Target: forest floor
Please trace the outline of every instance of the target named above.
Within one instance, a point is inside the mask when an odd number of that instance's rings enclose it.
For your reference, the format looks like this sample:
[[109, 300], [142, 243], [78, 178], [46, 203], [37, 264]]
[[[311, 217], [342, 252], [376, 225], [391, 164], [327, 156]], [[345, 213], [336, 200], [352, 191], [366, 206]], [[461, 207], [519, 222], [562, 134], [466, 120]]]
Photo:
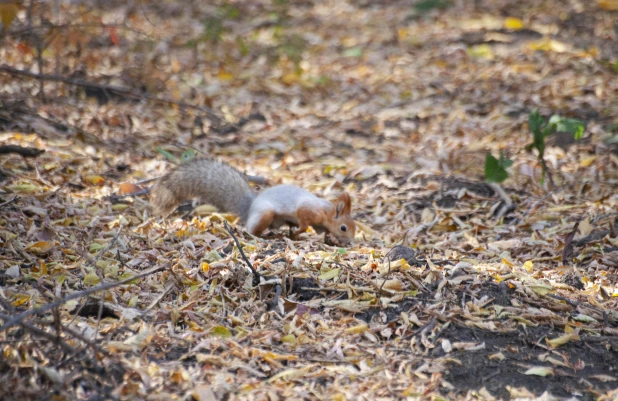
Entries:
[[[538, 399], [617, 400], [618, 394], [618, 4], [615, 0], [341, 1], [92, 1], [78, 2], [32, 2], [32, 6], [0, 5], [4, 29], [0, 35], [0, 284], [0, 397], [4, 400], [172, 400], [493, 400]], [[229, 232], [222, 222], [236, 220], [204, 206], [163, 219], [153, 218], [146, 195], [133, 195], [183, 159], [209, 155], [272, 183], [294, 183], [330, 200], [344, 189], [353, 197], [353, 215], [358, 224], [355, 243], [343, 248], [310, 230], [293, 242], [282, 229], [255, 239], [237, 225]], [[584, 122], [583, 139], [561, 131], [546, 137], [545, 174], [536, 154], [525, 149], [534, 140], [527, 121], [535, 109], [546, 120], [555, 114]], [[486, 153], [511, 159], [507, 179], [500, 185], [485, 183]], [[247, 262], [260, 272], [261, 283], [254, 283]], [[40, 149], [26, 155], [21, 147]]]

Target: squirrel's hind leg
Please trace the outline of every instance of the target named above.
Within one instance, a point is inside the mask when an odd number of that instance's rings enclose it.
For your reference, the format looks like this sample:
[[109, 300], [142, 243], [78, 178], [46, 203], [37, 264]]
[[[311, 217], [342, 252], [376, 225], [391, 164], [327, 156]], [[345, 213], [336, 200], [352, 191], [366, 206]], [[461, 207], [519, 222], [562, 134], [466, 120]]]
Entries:
[[247, 231], [251, 234], [255, 236], [259, 236], [272, 224], [275, 217], [275, 212], [272, 210], [264, 210], [258, 215], [250, 216], [246, 225]]

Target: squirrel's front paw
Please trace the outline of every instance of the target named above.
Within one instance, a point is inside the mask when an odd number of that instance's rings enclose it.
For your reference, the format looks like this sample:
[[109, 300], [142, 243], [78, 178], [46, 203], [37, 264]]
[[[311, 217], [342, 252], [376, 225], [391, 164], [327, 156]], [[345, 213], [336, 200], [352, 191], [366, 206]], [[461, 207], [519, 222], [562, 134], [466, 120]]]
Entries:
[[302, 229], [301, 227], [290, 227], [290, 238], [293, 240], [298, 240], [301, 234], [305, 232], [308, 229], [306, 228]]

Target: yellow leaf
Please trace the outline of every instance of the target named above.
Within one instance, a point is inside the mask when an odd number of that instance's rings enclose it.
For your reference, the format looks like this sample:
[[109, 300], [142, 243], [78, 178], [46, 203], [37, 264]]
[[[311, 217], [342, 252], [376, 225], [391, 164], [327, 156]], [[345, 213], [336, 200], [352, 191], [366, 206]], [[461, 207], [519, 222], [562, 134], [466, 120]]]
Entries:
[[471, 56], [488, 60], [492, 60], [494, 58], [494, 54], [490, 46], [486, 44], [483, 44], [479, 45], [473, 46], [468, 49], [468, 54]]
[[136, 296], [131, 297], [128, 303], [128, 306], [131, 307], [136, 307], [138, 303], [139, 299], [139, 296], [135, 295]]
[[203, 332], [203, 328], [195, 322], [191, 320], [190, 319], [187, 323], [192, 331], [199, 332]]
[[501, 261], [504, 264], [510, 267], [512, 267], [515, 265], [512, 262], [507, 259], [503, 257]]
[[545, 285], [541, 284], [531, 284], [533, 285], [529, 285], [529, 288], [537, 294], [541, 295], [545, 295], [553, 290], [554, 289], [550, 286]]
[[208, 272], [210, 269], [210, 265], [206, 262], [202, 262], [202, 263], [200, 267], [203, 273], [208, 273]]
[[403, 27], [400, 27], [397, 31], [398, 36], [398, 40], [402, 41], [407, 37], [408, 33], [408, 32], [407, 28]]
[[190, 235], [190, 231], [186, 228], [184, 228], [177, 231], [176, 231], [174, 235], [179, 238], [186, 237]]
[[308, 366], [303, 368], [297, 369], [289, 369], [281, 372], [273, 376], [266, 381], [273, 382], [281, 379], [286, 381], [299, 379], [303, 377], [309, 371], [310, 367]]
[[20, 306], [28, 302], [31, 298], [32, 297], [28, 294], [18, 294], [15, 296], [15, 300], [12, 303], [13, 306]]
[[369, 327], [365, 324], [359, 324], [361, 325], [354, 326], [347, 329], [344, 331], [348, 334], [361, 334], [368, 330]]
[[403, 285], [400, 280], [396, 279], [381, 280], [379, 279], [380, 280], [376, 280], [376, 285], [378, 288], [382, 288], [386, 290], [395, 291], [402, 291], [403, 287]]
[[100, 283], [100, 278], [94, 273], [90, 273], [85, 276], [83, 280], [84, 284], [89, 285], [87, 286], [92, 286], [96, 285]]
[[5, 241], [9, 241], [17, 237], [17, 234], [14, 233], [9, 231], [4, 230], [0, 230], [0, 238], [4, 240]]
[[46, 241], [41, 241], [34, 243], [25, 248], [28, 251], [38, 255], [42, 255], [48, 253], [52, 248], [52, 244]]
[[25, 193], [29, 194], [39, 192], [43, 190], [43, 187], [31, 184], [18, 184], [14, 185], [10, 185], [7, 187], [11, 192]]
[[530, 260], [529, 260], [525, 262], [523, 266], [527, 272], [531, 272], [533, 268], [534, 265], [532, 261]]
[[597, 323], [598, 321], [592, 317], [584, 314], [578, 314], [572, 317], [572, 319], [576, 321], [587, 323]]
[[578, 334], [579, 330], [577, 329], [571, 333], [552, 339], [546, 339], [547, 344], [551, 346], [552, 348], [556, 348], [567, 343], [571, 341], [578, 340], [579, 338]]
[[567, 51], [568, 49], [567, 45], [561, 42], [550, 39], [540, 39], [542, 40], [535, 41], [528, 44], [529, 49], [536, 51], [536, 50], [550, 52], [554, 52], [559, 53]]
[[171, 63], [171, 67], [173, 72], [176, 73], [180, 72], [182, 68], [182, 66], [178, 59], [174, 58]]
[[193, 213], [194, 213], [199, 216], [207, 215], [210, 214], [215, 213], [219, 211], [215, 206], [207, 204], [203, 204], [198, 206], [194, 208]]
[[618, 11], [618, 0], [597, 0], [597, 3], [599, 7], [605, 10], [612, 11]]
[[101, 185], [105, 182], [104, 178], [98, 175], [86, 175], [84, 176], [83, 177], [83, 181], [88, 184], [100, 186]]
[[217, 76], [219, 80], [226, 81], [230, 81], [234, 78], [232, 74], [224, 71], [220, 71]]
[[580, 162], [580, 166], [583, 167], [588, 167], [596, 160], [596, 156], [592, 156], [582, 159]]
[[554, 375], [554, 373], [553, 368], [540, 366], [538, 367], [533, 367], [524, 372], [525, 375], [533, 375], [540, 376], [544, 377], [550, 375]]
[[292, 345], [296, 344], [296, 338], [292, 333], [281, 338], [281, 342], [286, 343]]
[[18, 13], [19, 9], [17, 2], [13, 4], [0, 4], [0, 16], [3, 26], [3, 30], [7, 30], [13, 20]]
[[590, 218], [585, 218], [585, 219], [581, 221], [578, 227], [578, 231], [580, 235], [585, 236], [589, 235], [593, 230], [594, 228], [590, 222]]
[[299, 82], [300, 80], [300, 75], [296, 73], [292, 72], [288, 73], [287, 73], [281, 78], [282, 82], [288, 85], [292, 85]]
[[512, 30], [519, 30], [523, 28], [524, 26], [523, 22], [521, 19], [513, 17], [509, 17], [505, 18], [504, 23], [505, 28]]

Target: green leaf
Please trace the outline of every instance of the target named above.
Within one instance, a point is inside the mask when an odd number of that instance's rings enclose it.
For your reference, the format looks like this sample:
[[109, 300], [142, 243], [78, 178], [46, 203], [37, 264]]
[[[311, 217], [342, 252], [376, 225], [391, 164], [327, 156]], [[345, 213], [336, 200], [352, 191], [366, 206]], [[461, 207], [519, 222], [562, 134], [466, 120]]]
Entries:
[[449, 2], [444, 0], [424, 0], [415, 4], [414, 7], [415, 10], [420, 13], [428, 12], [434, 9], [445, 9], [449, 4]]
[[83, 280], [84, 284], [88, 286], [93, 286], [99, 284], [101, 280], [95, 273], [90, 273], [86, 275]]
[[223, 23], [223, 19], [219, 16], [209, 16], [203, 21], [204, 29], [203, 38], [215, 44], [217, 44], [221, 40], [224, 30]]
[[318, 275], [318, 279], [323, 280], [327, 280], [332, 279], [339, 276], [341, 269], [342, 268], [338, 268], [330, 270], [329, 270], [323, 273], [319, 276]]
[[505, 169], [510, 167], [513, 163], [514, 162], [510, 159], [505, 159], [505, 157], [501, 150], [500, 155], [499, 162], [500, 166], [504, 168]]
[[227, 19], [235, 19], [239, 17], [240, 11], [236, 6], [229, 4], [219, 8], [218, 12], [221, 17]]
[[[126, 272], [121, 275], [118, 278], [119, 281], [123, 281], [135, 276], [135, 274], [131, 272]], [[136, 278], [133, 280], [128, 281], [125, 285], [134, 285], [138, 284], [139, 280]]]
[[530, 113], [528, 122], [529, 124], [529, 128], [533, 135], [533, 141], [530, 147], [535, 148], [539, 151], [539, 158], [543, 157], [545, 145], [545, 138], [546, 134], [543, 129], [546, 124], [546, 122], [539, 114], [537, 110]]
[[582, 121], [575, 119], [563, 118], [557, 115], [555, 115], [550, 118], [550, 124], [554, 124], [557, 131], [562, 132], [566, 132], [574, 134], [575, 139], [578, 140], [582, 138], [585, 129], [585, 125]]
[[94, 243], [90, 245], [89, 252], [92, 253], [100, 250], [105, 248], [106, 246], [106, 244], [104, 244]]
[[228, 329], [224, 326], [215, 326], [210, 332], [211, 335], [215, 337], [226, 338], [232, 337], [232, 335]]
[[508, 178], [508, 174], [506, 169], [512, 165], [513, 161], [509, 159], [505, 159], [501, 151], [499, 160], [497, 159], [488, 152], [486, 156], [485, 169], [485, 177], [487, 182], [500, 183], [504, 181]]
[[160, 147], [157, 147], [156, 150], [158, 152], [162, 155], [169, 161], [177, 164], [179, 162], [177, 158], [169, 152], [165, 150]]
[[342, 53], [344, 57], [362, 57], [363, 53], [363, 49], [362, 48], [357, 46], [358, 47], [353, 47], [345, 49]]
[[215, 250], [212, 250], [204, 254], [203, 259], [205, 261], [208, 263], [212, 263], [223, 259], [219, 253]]
[[242, 55], [245, 56], [249, 53], [249, 48], [248, 44], [244, 41], [242, 37], [240, 37], [240, 36], [236, 38], [236, 43]]
[[305, 50], [306, 46], [306, 42], [302, 36], [294, 34], [284, 39], [279, 47], [279, 51], [280, 55], [284, 55], [292, 62], [297, 65], [302, 61], [303, 54]]
[[535, 109], [534, 111], [529, 114], [528, 122], [530, 131], [534, 133], [540, 132], [542, 131], [542, 127], [546, 124], [545, 120], [541, 117], [537, 110]]
[[182, 153], [180, 158], [182, 163], [184, 163], [191, 160], [196, 158], [197, 153], [195, 150], [191, 149], [189, 149]]

